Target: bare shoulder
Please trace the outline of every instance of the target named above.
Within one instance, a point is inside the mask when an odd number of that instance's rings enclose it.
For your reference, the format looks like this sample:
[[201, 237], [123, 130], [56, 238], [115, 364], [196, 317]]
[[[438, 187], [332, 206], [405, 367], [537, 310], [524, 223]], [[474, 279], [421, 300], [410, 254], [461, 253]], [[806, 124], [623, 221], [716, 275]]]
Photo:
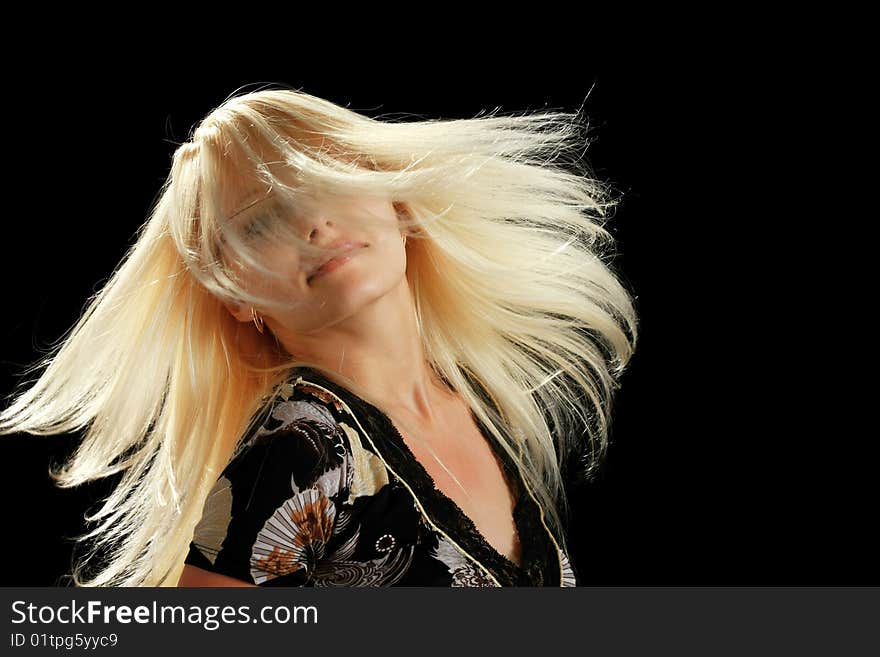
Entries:
[[185, 564], [180, 578], [177, 585], [179, 587], [252, 587], [256, 585], [234, 578], [224, 575], [208, 571], [190, 564]]

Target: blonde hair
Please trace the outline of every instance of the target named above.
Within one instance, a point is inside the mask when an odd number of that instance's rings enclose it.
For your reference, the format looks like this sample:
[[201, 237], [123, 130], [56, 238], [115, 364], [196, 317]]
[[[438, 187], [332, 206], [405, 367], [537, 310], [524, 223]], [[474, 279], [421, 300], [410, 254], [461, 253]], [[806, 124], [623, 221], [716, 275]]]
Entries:
[[[69, 461], [49, 473], [60, 487], [68, 488], [119, 473], [119, 484], [87, 520], [98, 525], [76, 538], [89, 550], [72, 574], [77, 586], [175, 586], [208, 493], [263, 406], [272, 398], [292, 367], [303, 365], [320, 370], [371, 403], [375, 400], [353, 380], [289, 354], [269, 332], [235, 320], [223, 305], [224, 300], [273, 308], [280, 300], [244, 288], [230, 264], [237, 262], [272, 279], [237, 221], [262, 207], [262, 230], [307, 252], [312, 248], [284, 222], [267, 222], [272, 215], [299, 211], [311, 194], [378, 195], [391, 200], [408, 239], [406, 276], [414, 299], [417, 323], [430, 367], [458, 391], [521, 469], [562, 546], [565, 542], [561, 512], [568, 510], [560, 467], [567, 454], [580, 454], [587, 474], [602, 461], [608, 441], [611, 399], [635, 346], [637, 321], [633, 300], [611, 268], [614, 239], [603, 226], [615, 204], [609, 187], [592, 178], [582, 156], [587, 131], [580, 112], [494, 113], [470, 119], [382, 120], [370, 118], [299, 90], [281, 88], [232, 95], [206, 117], [173, 155], [170, 173], [133, 246], [63, 340], [24, 374], [42, 370], [37, 380], [17, 384], [14, 401], [0, 414], [0, 433], [52, 434], [88, 429]], [[471, 385], [479, 381], [491, 399]]]

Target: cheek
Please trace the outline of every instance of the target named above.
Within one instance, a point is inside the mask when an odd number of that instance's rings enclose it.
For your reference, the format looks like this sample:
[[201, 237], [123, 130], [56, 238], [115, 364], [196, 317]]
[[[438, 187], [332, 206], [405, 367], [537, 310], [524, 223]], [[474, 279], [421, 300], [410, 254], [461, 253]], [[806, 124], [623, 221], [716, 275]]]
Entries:
[[359, 204], [357, 212], [369, 217], [371, 226], [370, 231], [378, 235], [385, 235], [386, 233], [393, 232], [399, 233], [397, 210], [391, 201], [381, 198], [368, 199]]
[[245, 289], [254, 293], [271, 295], [275, 293], [288, 294], [293, 290], [299, 290], [305, 286], [305, 274], [299, 269], [298, 258], [289, 254], [277, 252], [275, 253], [264, 253], [259, 258], [260, 264], [276, 275], [272, 276], [255, 269], [237, 264], [233, 264], [231, 268], [237, 279]]
[[407, 255], [399, 234], [395, 232], [386, 236], [384, 240], [383, 249], [373, 254], [367, 266], [376, 275], [372, 277], [381, 283], [386, 288], [395, 286], [405, 274], [408, 266]]

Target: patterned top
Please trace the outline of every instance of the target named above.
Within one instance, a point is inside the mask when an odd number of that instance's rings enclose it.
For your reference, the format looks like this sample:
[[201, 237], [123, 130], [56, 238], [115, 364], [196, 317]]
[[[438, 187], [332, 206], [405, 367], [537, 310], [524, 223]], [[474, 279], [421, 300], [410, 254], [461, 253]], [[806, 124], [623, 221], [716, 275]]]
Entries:
[[515, 482], [518, 496], [513, 515], [521, 544], [521, 566], [497, 551], [451, 498], [443, 493], [408, 447], [390, 419], [382, 411], [311, 368], [295, 368], [274, 401], [262, 409], [254, 427], [222, 473], [208, 497], [185, 563], [261, 586], [576, 586], [575, 574], [568, 558], [545, 523], [543, 510], [508, 456], [475, 414], [471, 414], [500, 459], [509, 479]]

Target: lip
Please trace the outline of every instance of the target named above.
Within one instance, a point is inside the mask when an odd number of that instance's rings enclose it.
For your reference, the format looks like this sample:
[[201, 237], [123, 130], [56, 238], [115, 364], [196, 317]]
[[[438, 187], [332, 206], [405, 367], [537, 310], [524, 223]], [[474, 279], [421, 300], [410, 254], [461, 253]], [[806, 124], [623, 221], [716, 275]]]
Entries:
[[311, 282], [312, 280], [341, 266], [347, 262], [353, 257], [352, 252], [360, 249], [366, 246], [366, 243], [347, 240], [341, 240], [332, 244], [328, 248], [336, 250], [343, 250], [340, 254], [330, 258], [312, 271], [307, 278], [307, 282]]

